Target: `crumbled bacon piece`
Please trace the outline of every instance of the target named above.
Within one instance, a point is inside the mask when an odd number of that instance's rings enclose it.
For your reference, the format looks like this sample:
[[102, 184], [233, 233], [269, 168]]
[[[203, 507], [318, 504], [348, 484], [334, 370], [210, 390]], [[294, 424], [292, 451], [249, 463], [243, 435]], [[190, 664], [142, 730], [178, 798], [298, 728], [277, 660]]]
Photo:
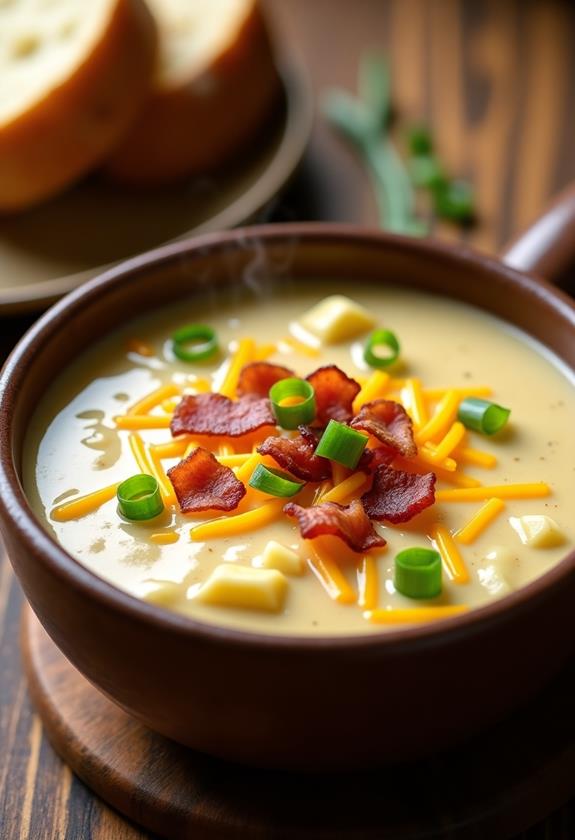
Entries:
[[335, 365], [321, 367], [309, 375], [306, 379], [315, 389], [316, 413], [314, 425], [326, 426], [331, 419], [344, 423], [348, 422], [353, 417], [352, 403], [362, 387], [356, 381], [349, 377]]
[[241, 370], [237, 386], [237, 394], [240, 396], [249, 394], [250, 395], [260, 397], [268, 397], [270, 388], [277, 382], [286, 378], [294, 377], [295, 373], [286, 367], [265, 362], [256, 362], [245, 365]]
[[313, 432], [302, 425], [299, 429], [300, 433], [297, 437], [291, 438], [276, 436], [269, 437], [259, 446], [257, 451], [262, 454], [271, 456], [280, 466], [301, 480], [315, 482], [325, 480], [331, 476], [331, 465], [330, 461], [314, 454], [318, 442]]
[[382, 547], [386, 545], [385, 539], [377, 534], [366, 514], [360, 501], [355, 500], [345, 507], [333, 502], [326, 502], [312, 507], [306, 508], [292, 502], [285, 505], [283, 510], [288, 516], [297, 518], [301, 534], [304, 538], [309, 539], [325, 535], [333, 535], [341, 539], [353, 550], [357, 552], [363, 552], [376, 547]]
[[431, 472], [423, 474], [409, 473], [386, 466], [379, 466], [376, 471], [371, 489], [363, 495], [361, 500], [366, 513], [371, 518], [379, 521], [386, 520], [394, 524], [408, 521], [435, 502], [435, 489], [436, 475]]
[[353, 419], [350, 424], [353, 428], [367, 432], [377, 438], [388, 447], [406, 457], [414, 457], [417, 453], [417, 449], [414, 439], [412, 422], [405, 410], [399, 403], [389, 400], [379, 399], [363, 405], [359, 412]]
[[212, 453], [198, 446], [190, 455], [168, 470], [167, 474], [174, 488], [182, 513], [189, 513], [212, 509], [230, 511], [236, 508], [246, 492], [244, 485], [236, 477], [232, 469], [219, 463]]
[[382, 465], [390, 465], [397, 457], [397, 452], [385, 446], [381, 446], [373, 448], [366, 448], [362, 454], [355, 470], [371, 473], [375, 472], [378, 467]]
[[234, 400], [217, 393], [201, 393], [196, 395], [184, 395], [177, 405], [170, 426], [172, 435], [191, 434], [237, 437], [247, 434], [267, 425], [276, 425], [269, 400], [247, 396]]

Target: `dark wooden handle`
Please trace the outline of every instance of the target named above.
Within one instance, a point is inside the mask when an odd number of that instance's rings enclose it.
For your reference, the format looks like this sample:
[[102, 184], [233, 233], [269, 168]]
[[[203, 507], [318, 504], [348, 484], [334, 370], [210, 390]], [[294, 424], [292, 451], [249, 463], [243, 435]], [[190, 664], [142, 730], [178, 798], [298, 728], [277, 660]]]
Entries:
[[561, 193], [548, 209], [534, 224], [515, 239], [505, 249], [501, 257], [505, 263], [516, 269], [541, 276], [550, 281], [557, 282], [563, 281], [570, 269], [575, 269], [575, 183], [571, 185]]

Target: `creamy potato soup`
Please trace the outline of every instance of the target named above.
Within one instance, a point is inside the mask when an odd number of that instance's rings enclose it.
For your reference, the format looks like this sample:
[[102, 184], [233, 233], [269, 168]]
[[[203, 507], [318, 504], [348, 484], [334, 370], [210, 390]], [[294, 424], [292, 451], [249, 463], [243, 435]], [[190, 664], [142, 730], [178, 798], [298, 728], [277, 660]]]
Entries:
[[[414, 291], [356, 285], [343, 289], [311, 282], [261, 299], [247, 290], [194, 299], [133, 322], [81, 355], [54, 381], [32, 420], [25, 449], [25, 487], [33, 508], [46, 529], [80, 563], [124, 591], [204, 622], [275, 634], [367, 634], [453, 615], [500, 598], [547, 571], [572, 549], [575, 538], [572, 504], [575, 473], [575, 390], [568, 371], [542, 347], [498, 319], [461, 303]], [[153, 475], [149, 488], [131, 489], [139, 513], [151, 499], [164, 510], [150, 519], [132, 520], [118, 500], [118, 485], [136, 474]], [[197, 362], [178, 359], [171, 336], [187, 325], [202, 325], [200, 345], [183, 338], [178, 349], [209, 356]], [[300, 461], [277, 456], [278, 440], [295, 441]], [[282, 429], [276, 420], [288, 408], [286, 424], [308, 424], [304, 432]], [[300, 380], [297, 393], [284, 393], [285, 376]], [[300, 385], [316, 369], [334, 365], [344, 373], [322, 372]], [[502, 427], [491, 435], [477, 430], [482, 422]], [[266, 395], [284, 381], [272, 407]], [[207, 326], [212, 329], [219, 348], [213, 355]], [[485, 413], [492, 403], [510, 410], [506, 412]], [[248, 427], [250, 431], [234, 436], [224, 433]], [[311, 389], [315, 409], [304, 402]], [[218, 434], [205, 434], [210, 422]]]

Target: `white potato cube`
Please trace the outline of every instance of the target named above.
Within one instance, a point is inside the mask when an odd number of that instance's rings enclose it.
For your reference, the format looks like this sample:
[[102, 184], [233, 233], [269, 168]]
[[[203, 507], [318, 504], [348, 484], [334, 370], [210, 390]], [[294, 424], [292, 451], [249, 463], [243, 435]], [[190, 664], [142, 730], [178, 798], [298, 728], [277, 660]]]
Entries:
[[332, 344], [350, 340], [364, 333], [375, 325], [375, 320], [367, 310], [351, 299], [342, 295], [333, 295], [326, 298], [321, 301], [302, 315], [299, 320], [299, 324], [307, 331], [318, 338], [325, 344]]
[[182, 589], [181, 585], [173, 581], [153, 580], [142, 581], [139, 595], [147, 602], [162, 606], [169, 606], [174, 604], [182, 594]]
[[258, 560], [257, 564], [260, 568], [275, 569], [287, 575], [301, 575], [303, 571], [303, 562], [297, 552], [286, 546], [274, 540], [270, 540], [267, 544], [262, 555]]
[[498, 597], [508, 594], [512, 591], [512, 588], [498, 567], [492, 564], [488, 564], [481, 568], [479, 568], [477, 573], [480, 584], [493, 596]]
[[509, 521], [524, 545], [535, 548], [550, 548], [560, 546], [565, 540], [564, 535], [555, 521], [551, 518], [545, 515], [527, 515], [520, 517], [511, 517]]
[[259, 569], [227, 563], [216, 567], [195, 596], [196, 600], [209, 605], [250, 609], [272, 612], [278, 612], [282, 609], [287, 589], [287, 580], [280, 571], [273, 569]]

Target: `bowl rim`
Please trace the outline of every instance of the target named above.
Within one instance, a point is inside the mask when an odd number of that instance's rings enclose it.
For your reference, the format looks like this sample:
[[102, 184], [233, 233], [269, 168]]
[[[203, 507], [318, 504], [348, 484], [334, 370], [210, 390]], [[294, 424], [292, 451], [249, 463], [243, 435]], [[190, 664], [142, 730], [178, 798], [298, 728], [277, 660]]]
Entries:
[[116, 587], [83, 565], [64, 549], [44, 528], [31, 509], [19, 479], [12, 451], [12, 420], [21, 382], [25, 381], [27, 368], [44, 344], [56, 335], [75, 312], [87, 308], [103, 289], [132, 281], [143, 271], [180, 261], [184, 257], [232, 246], [242, 247], [247, 241], [302, 240], [328, 243], [347, 242], [415, 251], [433, 260], [441, 259], [462, 267], [471, 264], [498, 275], [523, 293], [551, 307], [559, 317], [570, 322], [575, 334], [575, 302], [568, 295], [544, 280], [513, 269], [497, 258], [477, 252], [465, 245], [407, 237], [349, 223], [315, 222], [297, 222], [278, 225], [247, 226], [230, 231], [210, 233], [165, 245], [116, 265], [71, 292], [40, 317], [18, 342], [7, 359], [0, 374], [0, 392], [3, 410], [0, 419], [0, 513], [4, 522], [34, 556], [41, 558], [51, 574], [64, 579], [71, 588], [126, 616], [190, 638], [198, 636], [207, 643], [304, 653], [316, 650], [366, 650], [381, 646], [398, 652], [404, 647], [434, 645], [441, 639], [446, 640], [476, 634], [481, 626], [505, 623], [547, 597], [575, 568], [575, 548], [544, 574], [506, 596], [456, 616], [420, 625], [345, 635], [294, 635], [266, 633], [213, 624], [151, 604]]

